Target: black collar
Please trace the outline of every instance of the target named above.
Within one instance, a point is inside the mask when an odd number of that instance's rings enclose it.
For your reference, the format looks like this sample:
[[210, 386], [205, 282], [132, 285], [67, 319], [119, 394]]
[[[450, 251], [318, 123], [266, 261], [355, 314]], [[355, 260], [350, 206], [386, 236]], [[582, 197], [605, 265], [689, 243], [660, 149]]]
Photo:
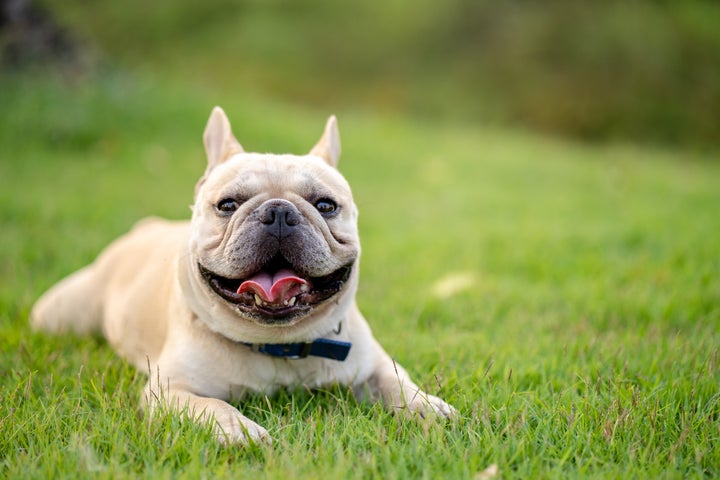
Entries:
[[340, 361], [344, 361], [347, 357], [352, 343], [327, 339], [325, 338], [319, 338], [312, 342], [277, 344], [254, 344], [242, 342], [242, 344], [250, 347], [255, 352], [275, 357], [291, 359], [301, 359], [309, 356], [313, 356]]
[[[311, 342], [290, 343], [278, 344], [267, 343], [263, 344], [256, 344], [241, 342], [240, 343], [251, 348], [255, 352], [274, 357], [293, 359], [301, 359], [309, 356], [313, 356], [330, 359], [338, 361], [344, 361], [347, 357], [352, 344], [349, 342], [338, 341], [325, 338], [319, 338]], [[339, 334], [342, 327], [342, 323], [340, 323], [334, 333]]]

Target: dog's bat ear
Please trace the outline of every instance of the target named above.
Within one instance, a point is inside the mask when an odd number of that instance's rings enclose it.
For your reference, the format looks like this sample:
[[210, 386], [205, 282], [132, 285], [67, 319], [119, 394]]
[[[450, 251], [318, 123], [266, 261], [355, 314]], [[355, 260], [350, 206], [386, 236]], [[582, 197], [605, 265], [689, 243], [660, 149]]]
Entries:
[[242, 147], [232, 133], [230, 123], [223, 109], [216, 105], [212, 111], [204, 132], [203, 139], [209, 167], [211, 168], [221, 163], [235, 154], [244, 152]]
[[336, 167], [338, 163], [341, 151], [339, 132], [336, 117], [333, 115], [328, 118], [323, 135], [316, 145], [310, 150], [310, 155], [318, 156], [324, 160], [331, 166]]

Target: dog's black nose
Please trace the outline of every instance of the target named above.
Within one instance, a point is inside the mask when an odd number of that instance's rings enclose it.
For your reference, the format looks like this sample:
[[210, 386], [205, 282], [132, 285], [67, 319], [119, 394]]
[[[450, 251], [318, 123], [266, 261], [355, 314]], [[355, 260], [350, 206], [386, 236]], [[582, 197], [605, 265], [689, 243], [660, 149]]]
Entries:
[[260, 222], [265, 225], [266, 232], [279, 239], [290, 235], [301, 220], [301, 215], [296, 206], [287, 200], [277, 199], [265, 201], [258, 209], [258, 217]]

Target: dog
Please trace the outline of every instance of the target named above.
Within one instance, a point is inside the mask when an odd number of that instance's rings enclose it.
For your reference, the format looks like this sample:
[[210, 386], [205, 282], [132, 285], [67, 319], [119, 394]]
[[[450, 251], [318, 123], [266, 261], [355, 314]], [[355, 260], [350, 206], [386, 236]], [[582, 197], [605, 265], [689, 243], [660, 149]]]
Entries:
[[118, 353], [137, 368], [153, 373], [144, 391], [145, 406], [152, 412], [162, 405], [197, 422], [210, 422], [220, 443], [271, 442], [268, 432], [229, 403], [249, 392], [272, 393], [280, 388], [347, 386], [359, 397], [382, 402], [389, 410], [421, 418], [453, 418], [457, 411], [442, 399], [423, 392], [379, 345], [355, 303], [360, 251], [357, 223], [358, 212], [348, 183], [336, 168], [341, 150], [336, 118], [331, 116], [318, 143], [306, 155], [246, 153], [240, 145], [222, 108], [214, 107], [203, 135], [208, 165], [196, 186], [191, 221], [170, 221], [154, 218], [142, 219], [129, 233], [110, 244], [93, 263], [57, 283], [36, 302], [29, 317], [33, 328], [53, 333], [101, 333]]

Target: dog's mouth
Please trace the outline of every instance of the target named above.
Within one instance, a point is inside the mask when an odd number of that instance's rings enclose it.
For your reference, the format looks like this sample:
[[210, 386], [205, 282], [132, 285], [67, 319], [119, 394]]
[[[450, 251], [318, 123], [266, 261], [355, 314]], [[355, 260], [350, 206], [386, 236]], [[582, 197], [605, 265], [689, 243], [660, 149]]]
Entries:
[[264, 323], [282, 323], [308, 313], [317, 306], [333, 297], [342, 290], [350, 275], [352, 268], [352, 263], [342, 267], [328, 275], [320, 277], [306, 277], [294, 270], [291, 264], [279, 255], [258, 271], [246, 278], [236, 279], [224, 277], [216, 274], [199, 264], [199, 271], [211, 289], [222, 298], [235, 305], [247, 315]]

